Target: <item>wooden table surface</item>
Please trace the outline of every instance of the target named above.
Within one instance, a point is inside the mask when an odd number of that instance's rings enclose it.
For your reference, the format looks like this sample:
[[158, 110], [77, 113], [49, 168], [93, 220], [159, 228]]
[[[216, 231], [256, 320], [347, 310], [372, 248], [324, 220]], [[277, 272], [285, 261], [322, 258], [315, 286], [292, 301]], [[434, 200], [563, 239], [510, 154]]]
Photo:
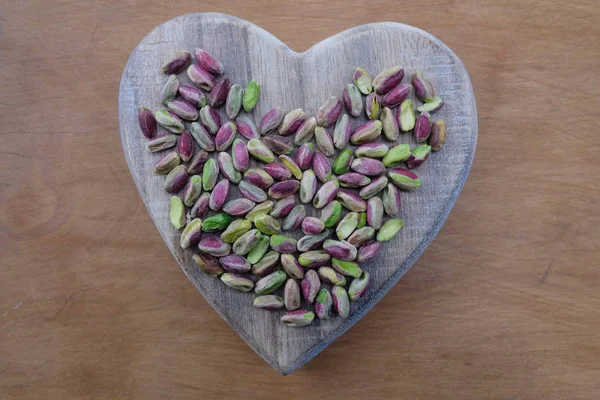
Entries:
[[[600, 393], [600, 137], [598, 126], [600, 103], [600, 5], [593, 0], [567, 4], [557, 1], [414, 1], [309, 1], [303, 2], [249, 1], [37, 1], [7, 1], [0, 5], [0, 199], [0, 399], [312, 399], [317, 398], [382, 399], [597, 399]], [[131, 51], [152, 27], [182, 13], [217, 10], [245, 18], [267, 29], [299, 52], [339, 31], [367, 22], [393, 20], [413, 25], [437, 35], [461, 57], [469, 71], [478, 101], [479, 140], [471, 175], [444, 228], [414, 267], [364, 319], [299, 371], [285, 378], [270, 368], [219, 317], [185, 277], [155, 229], [137, 193], [121, 150], [117, 113], [117, 97], [121, 73]]]

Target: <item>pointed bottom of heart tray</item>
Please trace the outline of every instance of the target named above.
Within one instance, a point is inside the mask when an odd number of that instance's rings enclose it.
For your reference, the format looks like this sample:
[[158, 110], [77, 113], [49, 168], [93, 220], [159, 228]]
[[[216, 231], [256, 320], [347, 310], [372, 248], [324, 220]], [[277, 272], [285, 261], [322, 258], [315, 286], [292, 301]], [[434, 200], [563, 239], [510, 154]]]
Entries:
[[[290, 373], [307, 362], [364, 316], [400, 279], [428, 246], [445, 221], [465, 182], [473, 159], [477, 135], [477, 117], [474, 95], [467, 72], [458, 57], [439, 40], [424, 31], [398, 23], [376, 23], [357, 27], [340, 33], [317, 44], [304, 53], [295, 53], [269, 33], [247, 21], [223, 14], [199, 13], [181, 16], [159, 26], [146, 36], [131, 55], [122, 77], [119, 100], [121, 136], [126, 159], [141, 196], [160, 233], [187, 276], [221, 317], [272, 367], [284, 374]], [[331, 95], [340, 95], [345, 85], [350, 83], [356, 66], [362, 66], [374, 76], [380, 71], [396, 65], [403, 65], [408, 75], [420, 68], [432, 80], [438, 95], [446, 101], [444, 107], [433, 114], [433, 120], [442, 119], [448, 126], [448, 136], [445, 146], [416, 170], [422, 182], [421, 188], [411, 192], [402, 192], [402, 216], [406, 225], [393, 240], [384, 244], [378, 257], [360, 266], [371, 274], [370, 287], [365, 296], [351, 305], [349, 318], [345, 319], [336, 316], [324, 321], [315, 320], [309, 327], [289, 328], [279, 322], [282, 312], [270, 312], [254, 308], [252, 302], [255, 295], [231, 290], [218, 280], [207, 276], [194, 265], [191, 250], [182, 250], [179, 245], [179, 233], [170, 226], [168, 211], [169, 195], [163, 189], [164, 177], [152, 174], [152, 167], [161, 154], [148, 152], [145, 148], [146, 139], [141, 135], [137, 119], [137, 107], [144, 105], [154, 110], [161, 108], [157, 95], [167, 78], [161, 71], [162, 64], [179, 49], [192, 51], [196, 48], [205, 48], [225, 65], [225, 74], [234, 82], [245, 86], [252, 78], [261, 84], [261, 93], [257, 108], [249, 115], [257, 124], [263, 114], [274, 107], [281, 107], [285, 111], [300, 107], [309, 115], [315, 115], [318, 108]], [[397, 142], [415, 144], [412, 134], [401, 134]], [[182, 82], [189, 82], [185, 72], [179, 75]], [[307, 215], [319, 216], [317, 210], [308, 210]], [[227, 121], [224, 110], [220, 109], [223, 121]]]

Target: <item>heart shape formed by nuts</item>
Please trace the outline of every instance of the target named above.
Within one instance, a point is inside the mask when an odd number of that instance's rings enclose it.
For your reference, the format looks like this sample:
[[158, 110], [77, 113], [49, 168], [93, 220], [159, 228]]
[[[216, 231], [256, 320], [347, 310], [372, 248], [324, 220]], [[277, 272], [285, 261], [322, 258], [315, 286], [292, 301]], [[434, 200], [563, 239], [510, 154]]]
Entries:
[[[178, 17], [155, 28], [132, 53], [122, 77], [119, 101], [121, 135], [125, 155], [139, 192], [157, 228], [187, 276], [216, 311], [273, 367], [286, 375], [304, 364], [366, 314], [414, 263], [440, 229], [461, 190], [471, 166], [477, 137], [477, 120], [475, 102], [468, 75], [459, 59], [441, 41], [418, 29], [395, 23], [377, 23], [354, 28], [327, 39], [301, 54], [293, 52], [273, 36], [249, 22], [223, 14], [201, 13]], [[449, 134], [442, 150], [439, 143], [447, 125]], [[430, 157], [428, 144], [441, 149]], [[378, 77], [370, 83], [367, 71]], [[370, 93], [371, 83], [379, 94]], [[439, 137], [428, 138], [430, 131]]]

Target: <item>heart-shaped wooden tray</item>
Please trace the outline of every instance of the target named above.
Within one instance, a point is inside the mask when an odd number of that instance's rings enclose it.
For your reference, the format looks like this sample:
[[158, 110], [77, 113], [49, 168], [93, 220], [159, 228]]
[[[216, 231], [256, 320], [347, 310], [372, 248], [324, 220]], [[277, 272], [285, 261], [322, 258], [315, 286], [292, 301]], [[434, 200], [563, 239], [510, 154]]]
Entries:
[[[130, 56], [122, 77], [119, 99], [120, 130], [125, 157], [142, 198], [159, 232], [187, 276], [211, 305], [250, 346], [273, 367], [284, 374], [294, 371], [316, 355], [359, 320], [391, 289], [413, 264], [433, 239], [448, 216], [467, 178], [473, 159], [477, 135], [477, 118], [475, 100], [469, 77], [460, 59], [439, 40], [424, 31], [398, 23], [377, 23], [360, 26], [340, 33], [317, 44], [304, 53], [296, 53], [266, 31], [247, 21], [227, 15], [212, 13], [196, 13], [175, 18], [157, 27], [146, 36]], [[167, 77], [161, 71], [162, 64], [177, 50], [186, 49], [193, 52], [194, 48], [204, 48], [223, 63], [232, 82], [244, 85], [253, 78], [261, 84], [261, 95], [257, 107], [251, 115], [256, 124], [270, 108], [281, 107], [285, 111], [301, 107], [310, 115], [315, 115], [319, 106], [331, 95], [340, 96], [345, 85], [350, 82], [355, 66], [362, 66], [374, 76], [383, 69], [402, 64], [409, 76], [416, 69], [421, 69], [432, 80], [437, 92], [445, 101], [444, 107], [433, 115], [433, 120], [444, 119], [448, 128], [448, 137], [444, 149], [435, 153], [417, 171], [423, 185], [415, 192], [402, 192], [402, 216], [406, 225], [392, 241], [385, 243], [379, 256], [360, 266], [371, 273], [370, 288], [365, 296], [352, 304], [349, 319], [336, 317], [300, 328], [285, 327], [279, 320], [281, 313], [255, 309], [251, 303], [255, 295], [231, 290], [218, 280], [207, 276], [194, 265], [191, 250], [182, 250], [179, 245], [179, 233], [170, 226], [168, 214], [169, 195], [163, 189], [164, 176], [153, 175], [152, 166], [161, 155], [146, 151], [144, 138], [140, 131], [137, 119], [137, 108], [143, 104], [154, 110], [160, 108], [158, 94]], [[401, 134], [398, 143], [415, 143], [412, 134]], [[319, 215], [313, 210], [306, 215]], [[184, 72], [181, 79], [188, 81]], [[221, 108], [223, 121], [227, 120]]]

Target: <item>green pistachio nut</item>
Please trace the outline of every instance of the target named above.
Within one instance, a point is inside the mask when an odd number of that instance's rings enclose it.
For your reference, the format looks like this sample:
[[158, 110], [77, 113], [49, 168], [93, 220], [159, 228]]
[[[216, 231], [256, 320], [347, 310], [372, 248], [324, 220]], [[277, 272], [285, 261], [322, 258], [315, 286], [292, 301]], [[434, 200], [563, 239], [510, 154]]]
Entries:
[[247, 254], [258, 242], [262, 234], [256, 229], [252, 229], [245, 233], [236, 240], [233, 244], [232, 248], [235, 254], [242, 256]]
[[251, 229], [252, 223], [246, 219], [237, 219], [230, 223], [225, 230], [221, 235], [222, 240], [227, 243], [233, 243], [240, 237]]
[[348, 294], [344, 288], [340, 286], [336, 286], [332, 288], [333, 307], [337, 314], [343, 318], [348, 317], [349, 313], [349, 299]]
[[324, 223], [326, 228], [334, 227], [339, 220], [340, 220], [342, 211], [342, 205], [338, 200], [333, 200], [321, 210], [321, 219]]
[[354, 231], [354, 233], [349, 237], [347, 241], [351, 244], [358, 248], [363, 244], [371, 240], [375, 235], [375, 229], [369, 226], [364, 226]]
[[265, 163], [270, 163], [274, 161], [275, 157], [273, 153], [270, 148], [259, 139], [255, 138], [250, 140], [247, 144], [248, 152], [256, 159]]
[[185, 207], [180, 197], [176, 196], [172, 196], [170, 199], [170, 209], [169, 213], [170, 219], [172, 226], [176, 229], [180, 229], [184, 227], [186, 222], [185, 211]]
[[256, 245], [249, 252], [246, 257], [250, 264], [255, 264], [260, 261], [267, 252], [269, 248], [269, 242], [270, 238], [266, 235], [262, 235]]
[[263, 214], [267, 214], [272, 210], [274, 206], [274, 202], [269, 200], [263, 202], [258, 204], [247, 213], [245, 218], [252, 222], [254, 222], [255, 218], [259, 215]]
[[260, 94], [260, 85], [256, 81], [252, 80], [247, 85], [243, 92], [242, 100], [242, 104], [245, 111], [248, 112], [252, 111], [256, 105]]
[[293, 310], [295, 311], [290, 311], [283, 315], [280, 320], [284, 325], [292, 327], [300, 327], [310, 325], [314, 319], [315, 315], [312, 311], [304, 310]]
[[362, 93], [362, 94], [366, 95], [370, 94], [373, 90], [373, 81], [371, 76], [364, 68], [360, 67], [356, 67], [355, 71], [353, 75], [353, 81], [356, 86]]
[[336, 228], [336, 235], [340, 240], [344, 240], [348, 238], [354, 231], [357, 227], [359, 219], [359, 212], [351, 212], [346, 214], [339, 223]]
[[270, 243], [271, 248], [281, 253], [292, 253], [296, 251], [297, 243], [296, 239], [287, 236], [275, 234], [276, 235], [271, 236]]
[[214, 215], [205, 219], [202, 224], [202, 230], [206, 232], [210, 232], [222, 230], [226, 229], [231, 222], [232, 221], [232, 217], [225, 213], [218, 213]]
[[335, 270], [344, 275], [349, 276], [356, 278], [360, 277], [363, 272], [356, 262], [352, 261], [346, 261], [340, 260], [336, 258], [332, 258], [331, 261], [332, 266]]
[[409, 144], [399, 144], [392, 147], [384, 156], [382, 161], [385, 167], [389, 167], [399, 163], [405, 161], [409, 158], [411, 153]]
[[285, 272], [281, 271], [276, 271], [260, 279], [256, 284], [255, 289], [255, 293], [259, 295], [264, 295], [273, 293], [275, 291], [285, 283], [287, 278]]
[[188, 223], [185, 227], [180, 237], [180, 244], [181, 248], [186, 249], [198, 243], [202, 232], [201, 228], [202, 224], [202, 220], [199, 218], [195, 218]]
[[377, 235], [377, 240], [381, 242], [386, 241], [393, 239], [396, 235], [402, 228], [404, 225], [404, 221], [399, 218], [394, 218], [396, 219], [391, 219], [385, 222], [379, 231]]
[[349, 171], [351, 164], [353, 160], [353, 149], [346, 148], [340, 152], [338, 156], [334, 162], [332, 166], [332, 171], [337, 175], [341, 175]]
[[218, 178], [219, 172], [219, 167], [215, 159], [211, 158], [205, 162], [203, 169], [202, 180], [202, 184], [204, 191], [211, 191], [216, 184]]
[[362, 297], [365, 293], [368, 287], [370, 279], [370, 275], [368, 272], [364, 271], [360, 277], [356, 278], [352, 281], [348, 290], [348, 293], [350, 300], [355, 301]]
[[229, 287], [242, 292], [247, 292], [251, 291], [254, 287], [254, 282], [250, 279], [237, 274], [231, 273], [223, 273], [220, 278], [223, 283]]
[[301, 266], [309, 268], [314, 268], [328, 264], [332, 257], [326, 252], [322, 250], [312, 250], [303, 253], [299, 255], [298, 261]]
[[257, 216], [254, 220], [254, 224], [258, 230], [267, 235], [272, 235], [277, 234], [281, 232], [281, 228], [280, 224], [276, 219], [271, 216], [267, 214], [262, 214]]
[[259, 276], [263, 276], [273, 272], [278, 263], [280, 258], [280, 254], [275, 251], [271, 251], [266, 254], [257, 262], [252, 266], [252, 274]]
[[407, 132], [413, 129], [415, 125], [416, 119], [415, 111], [413, 107], [413, 101], [410, 99], [405, 99], [400, 106], [400, 110], [398, 119], [398, 123], [399, 127], [402, 132]]

